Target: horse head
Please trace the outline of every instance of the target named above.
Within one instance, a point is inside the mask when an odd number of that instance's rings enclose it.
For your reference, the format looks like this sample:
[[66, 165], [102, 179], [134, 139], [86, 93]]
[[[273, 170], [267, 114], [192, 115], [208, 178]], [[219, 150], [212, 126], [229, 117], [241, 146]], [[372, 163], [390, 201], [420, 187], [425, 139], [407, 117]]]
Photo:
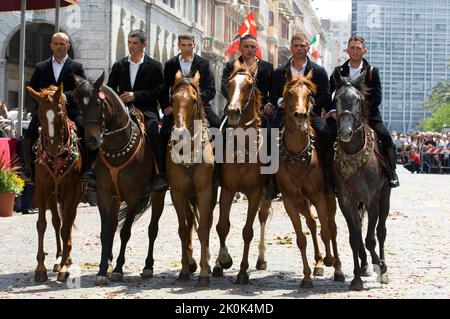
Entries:
[[88, 147], [94, 150], [99, 148], [102, 142], [103, 133], [105, 129], [106, 120], [106, 116], [112, 113], [111, 109], [105, 102], [104, 104], [105, 97], [101, 90], [104, 80], [104, 71], [102, 74], [94, 83], [74, 74], [76, 87], [74, 91], [74, 100], [80, 108], [82, 114], [85, 131], [85, 137]]
[[313, 70], [312, 70], [305, 76], [295, 76], [287, 79], [283, 92], [283, 104], [286, 116], [286, 124], [288, 125], [292, 122], [303, 131], [306, 131], [308, 127], [308, 122], [311, 110], [315, 103], [313, 96], [316, 92], [316, 86], [312, 81]]
[[336, 70], [333, 77], [336, 85], [336, 89], [334, 99], [334, 103], [336, 107], [337, 115], [337, 119], [338, 135], [340, 140], [347, 143], [352, 139], [353, 135], [363, 127], [365, 119], [364, 113], [365, 111], [364, 105], [365, 99], [364, 95], [365, 87], [364, 83], [366, 72], [364, 71], [359, 77], [354, 80], [346, 77], [341, 77], [340, 73]]
[[177, 141], [185, 136], [192, 134], [191, 130], [194, 128], [194, 121], [199, 120], [201, 121], [205, 119], [203, 108], [201, 106], [201, 99], [199, 86], [200, 80], [200, 76], [199, 71], [195, 73], [194, 77], [183, 77], [180, 70], [176, 74], [174, 84], [172, 88], [172, 110], [174, 118], [173, 139]]
[[33, 100], [38, 103], [38, 117], [41, 125], [43, 138], [41, 142], [47, 154], [53, 157], [58, 156], [63, 149], [66, 141], [68, 137], [67, 116], [66, 106], [67, 102], [63, 89], [63, 85], [62, 84], [58, 87], [52, 85], [38, 92], [28, 85], [26, 89]]
[[[257, 62], [248, 68], [237, 60], [235, 61], [233, 72], [230, 77], [229, 82], [229, 89], [228, 104], [225, 111], [230, 125], [237, 125], [241, 119], [242, 115], [246, 112], [255, 116], [258, 111], [259, 111], [260, 95], [256, 85], [255, 73], [257, 72]], [[249, 107], [256, 98], [256, 103], [253, 102], [253, 107], [249, 108]]]

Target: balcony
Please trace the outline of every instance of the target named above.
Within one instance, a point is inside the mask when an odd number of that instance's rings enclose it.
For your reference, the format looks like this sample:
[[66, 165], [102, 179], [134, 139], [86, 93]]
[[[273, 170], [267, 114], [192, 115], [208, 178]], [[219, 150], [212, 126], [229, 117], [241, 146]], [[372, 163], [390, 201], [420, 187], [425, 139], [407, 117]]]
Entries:
[[225, 57], [225, 53], [226, 49], [225, 44], [214, 37], [204, 37], [202, 40], [202, 47], [203, 55], [207, 57], [216, 58], [221, 58]]

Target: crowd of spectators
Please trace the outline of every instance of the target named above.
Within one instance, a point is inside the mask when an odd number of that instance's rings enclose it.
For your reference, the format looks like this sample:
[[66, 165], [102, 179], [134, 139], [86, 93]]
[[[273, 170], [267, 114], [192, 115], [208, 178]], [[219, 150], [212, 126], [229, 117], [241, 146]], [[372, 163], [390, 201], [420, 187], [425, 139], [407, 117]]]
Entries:
[[413, 173], [431, 173], [446, 174], [450, 173], [450, 161], [449, 157], [450, 149], [450, 132], [445, 134], [428, 132], [421, 132], [409, 134], [403, 134], [392, 131], [392, 137], [396, 148], [397, 156], [397, 163], [402, 165]]

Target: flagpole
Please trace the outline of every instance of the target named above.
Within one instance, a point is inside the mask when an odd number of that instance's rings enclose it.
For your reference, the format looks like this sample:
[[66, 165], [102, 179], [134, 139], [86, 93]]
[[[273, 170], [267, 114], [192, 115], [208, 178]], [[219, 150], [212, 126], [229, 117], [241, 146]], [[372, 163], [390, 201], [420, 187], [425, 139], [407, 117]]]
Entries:
[[16, 130], [16, 136], [18, 137], [22, 135], [22, 123], [23, 113], [24, 91], [24, 70], [25, 66], [24, 63], [25, 57], [26, 21], [25, 22], [26, 14], [26, 0], [21, 0], [21, 16], [20, 39], [20, 43], [19, 66], [19, 89], [18, 112], [18, 120]]

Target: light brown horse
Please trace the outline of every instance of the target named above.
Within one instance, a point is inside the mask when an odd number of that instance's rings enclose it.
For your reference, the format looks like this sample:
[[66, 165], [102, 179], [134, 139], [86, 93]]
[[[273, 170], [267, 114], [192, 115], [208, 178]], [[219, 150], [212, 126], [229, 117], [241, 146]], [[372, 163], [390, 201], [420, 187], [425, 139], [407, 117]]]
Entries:
[[[302, 255], [304, 278], [300, 287], [312, 287], [311, 270], [308, 264], [306, 253], [306, 238], [303, 232], [299, 213], [304, 214], [313, 239], [316, 263], [314, 275], [323, 276], [323, 264], [335, 267], [334, 280], [339, 281], [345, 281], [338, 253], [336, 241], [337, 230], [335, 221], [336, 205], [335, 196], [325, 194], [325, 179], [321, 161], [317, 151], [314, 147], [314, 133], [309, 122], [310, 110], [314, 103], [312, 96], [316, 91], [316, 87], [312, 80], [312, 71], [305, 77], [299, 76], [293, 77], [288, 71], [286, 84], [283, 93], [283, 104], [285, 111], [285, 118], [282, 137], [280, 144], [280, 166], [276, 176], [277, 183], [283, 196], [284, 205], [294, 227], [297, 238], [297, 243]], [[310, 202], [316, 209], [321, 225], [321, 237], [325, 245], [326, 255], [323, 259], [318, 246], [316, 231], [316, 223], [311, 213]], [[330, 243], [331, 238], [333, 248], [334, 258], [331, 253]]]
[[[192, 246], [190, 247], [192, 239], [192, 213], [198, 214], [198, 234], [201, 246], [200, 273], [198, 279], [198, 286], [208, 286], [210, 269], [209, 264], [209, 237], [213, 216], [213, 212], [217, 199], [217, 187], [213, 187], [214, 157], [213, 149], [207, 134], [207, 122], [201, 100], [199, 85], [200, 76], [198, 72], [193, 77], [183, 77], [178, 70], [172, 90], [172, 105], [174, 120], [174, 126], [168, 148], [166, 161], [171, 197], [177, 213], [179, 224], [179, 233], [182, 249], [182, 268], [178, 278], [182, 280], [189, 280], [189, 265], [192, 258]], [[180, 145], [184, 147], [181, 152], [175, 148]]]
[[[220, 217], [216, 228], [220, 239], [220, 251], [213, 272], [213, 276], [223, 276], [223, 270], [231, 267], [232, 259], [226, 246], [226, 240], [230, 227], [229, 215], [234, 196], [238, 192], [244, 193], [248, 200], [247, 219], [243, 230], [244, 248], [242, 260], [236, 282], [243, 284], [249, 283], [249, 277], [247, 270], [249, 266], [248, 261], [249, 248], [253, 235], [253, 223], [261, 203], [261, 211], [269, 213], [270, 201], [263, 200], [262, 190], [265, 183], [266, 175], [261, 174], [261, 163], [257, 154], [259, 150], [258, 146], [261, 139], [261, 134], [256, 135], [256, 141], [246, 138], [245, 145], [241, 148], [225, 144], [225, 151], [224, 162], [222, 166], [222, 185], [220, 197]], [[261, 103], [260, 93], [256, 87], [255, 75], [257, 64], [249, 68], [236, 61], [233, 72], [229, 81], [229, 102], [226, 109], [226, 114], [228, 118], [229, 127], [233, 129], [252, 129], [258, 133], [261, 125], [261, 115], [260, 111]], [[234, 160], [228, 162], [226, 154], [233, 154]], [[257, 161], [253, 162], [249, 160], [252, 156], [257, 157]], [[240, 163], [238, 158], [243, 156], [244, 161]], [[261, 265], [260, 269], [266, 267]], [[261, 219], [266, 220], [267, 216]]]
[[[82, 160], [75, 124], [68, 119], [66, 109], [66, 99], [63, 93], [63, 86], [58, 87], [52, 86], [38, 93], [30, 87], [27, 87], [28, 93], [39, 104], [38, 111], [38, 116], [41, 126], [40, 137], [34, 149], [36, 153], [35, 176], [35, 197], [39, 210], [37, 226], [39, 241], [37, 258], [38, 264], [35, 273], [34, 281], [43, 282], [47, 280], [47, 270], [44, 264], [45, 257], [44, 248], [44, 234], [47, 226], [45, 214], [47, 209], [51, 209], [52, 217], [52, 222], [55, 230], [57, 247], [56, 257], [58, 261], [54, 266], [53, 272], [58, 272], [58, 281], [65, 281], [69, 275], [68, 266], [72, 263], [71, 256], [72, 243], [71, 238], [72, 227], [76, 216], [77, 208], [82, 196], [82, 185], [81, 181], [82, 171]], [[57, 212], [59, 204], [61, 211]]]

